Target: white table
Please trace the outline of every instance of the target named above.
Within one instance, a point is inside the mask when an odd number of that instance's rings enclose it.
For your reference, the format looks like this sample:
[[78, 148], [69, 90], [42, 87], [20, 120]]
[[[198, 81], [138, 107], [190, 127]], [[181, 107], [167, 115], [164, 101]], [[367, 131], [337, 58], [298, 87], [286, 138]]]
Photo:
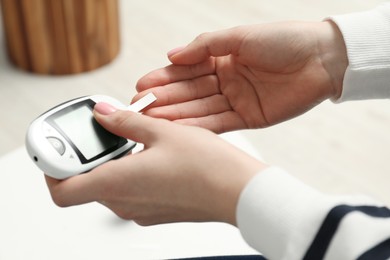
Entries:
[[[0, 178], [0, 205], [1, 209], [0, 226], [0, 260], [27, 260], [62, 259], [66, 260], [87, 259], [157, 259], [202, 256], [219, 255], [256, 254], [244, 241], [236, 228], [226, 224], [216, 223], [187, 223], [160, 225], [149, 227], [141, 227], [131, 221], [124, 221], [115, 216], [111, 211], [96, 203], [81, 206], [66, 208], [58, 208], [52, 202], [44, 180], [43, 175], [28, 157], [24, 146], [0, 158], [1, 173]], [[255, 149], [238, 133], [228, 133], [223, 137], [254, 156], [258, 156]]]

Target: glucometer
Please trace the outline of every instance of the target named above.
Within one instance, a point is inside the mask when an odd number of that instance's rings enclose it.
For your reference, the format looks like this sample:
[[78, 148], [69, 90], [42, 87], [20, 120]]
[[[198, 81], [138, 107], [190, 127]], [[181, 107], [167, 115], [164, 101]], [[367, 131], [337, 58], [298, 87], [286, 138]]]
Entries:
[[64, 179], [76, 175], [87, 172], [99, 165], [112, 159], [118, 158], [127, 154], [135, 147], [136, 143], [131, 140], [112, 134], [103, 128], [93, 117], [93, 110], [96, 103], [103, 102], [108, 103], [119, 109], [138, 112], [156, 100], [156, 98], [151, 92], [133, 104], [127, 107], [117, 100], [111, 97], [102, 95], [94, 95], [74, 99], [61, 104], [47, 111], [34, 120], [29, 126], [26, 137], [26, 146], [28, 154], [40, 169], [47, 175], [57, 179]]

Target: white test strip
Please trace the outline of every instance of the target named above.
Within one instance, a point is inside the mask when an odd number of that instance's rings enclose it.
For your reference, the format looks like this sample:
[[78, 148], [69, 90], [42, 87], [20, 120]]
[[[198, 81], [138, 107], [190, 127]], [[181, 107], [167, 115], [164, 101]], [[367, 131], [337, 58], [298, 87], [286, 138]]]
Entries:
[[155, 95], [153, 93], [149, 93], [134, 103], [127, 107], [127, 110], [134, 112], [138, 112], [137, 113], [151, 104], [157, 99]]

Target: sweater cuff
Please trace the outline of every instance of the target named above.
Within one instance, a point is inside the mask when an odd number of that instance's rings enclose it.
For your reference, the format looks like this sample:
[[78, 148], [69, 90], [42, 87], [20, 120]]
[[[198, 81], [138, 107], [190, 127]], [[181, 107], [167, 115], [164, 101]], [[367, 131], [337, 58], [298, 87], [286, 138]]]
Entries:
[[289, 259], [302, 259], [304, 253], [303, 249], [307, 247], [311, 242], [317, 231], [315, 227], [322, 222], [324, 216], [332, 205], [331, 201], [326, 201], [321, 193], [304, 184], [291, 176], [281, 169], [276, 167], [269, 167], [256, 175], [247, 185], [241, 193], [236, 212], [237, 220], [237, 224], [243, 237], [249, 245], [259, 251], [267, 257], [273, 259], [284, 259], [287, 255]]
[[369, 11], [343, 15], [333, 16], [328, 18], [337, 24], [345, 40], [349, 62], [344, 78], [342, 96], [334, 102], [341, 102], [351, 100], [390, 98], [390, 85], [388, 84], [390, 77], [390, 4], [384, 4], [374, 9]]

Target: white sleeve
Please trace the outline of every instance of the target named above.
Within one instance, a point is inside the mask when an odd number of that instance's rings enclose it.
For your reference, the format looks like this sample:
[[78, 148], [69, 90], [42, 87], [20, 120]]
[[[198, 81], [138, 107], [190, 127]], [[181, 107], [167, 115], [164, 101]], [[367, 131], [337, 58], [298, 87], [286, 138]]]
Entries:
[[269, 259], [377, 259], [386, 252], [388, 256], [379, 259], [387, 259], [390, 255], [390, 210], [382, 205], [366, 197], [358, 196], [332, 196], [323, 194], [292, 177], [280, 168], [270, 167], [257, 174], [248, 184], [241, 193], [237, 208], [237, 224], [243, 237], [251, 247], [257, 250]]
[[363, 12], [334, 16], [328, 18], [337, 24], [344, 38], [346, 45], [349, 64], [344, 77], [342, 96], [335, 102], [341, 102], [351, 100], [390, 98], [390, 3], [385, 3], [372, 10]]

